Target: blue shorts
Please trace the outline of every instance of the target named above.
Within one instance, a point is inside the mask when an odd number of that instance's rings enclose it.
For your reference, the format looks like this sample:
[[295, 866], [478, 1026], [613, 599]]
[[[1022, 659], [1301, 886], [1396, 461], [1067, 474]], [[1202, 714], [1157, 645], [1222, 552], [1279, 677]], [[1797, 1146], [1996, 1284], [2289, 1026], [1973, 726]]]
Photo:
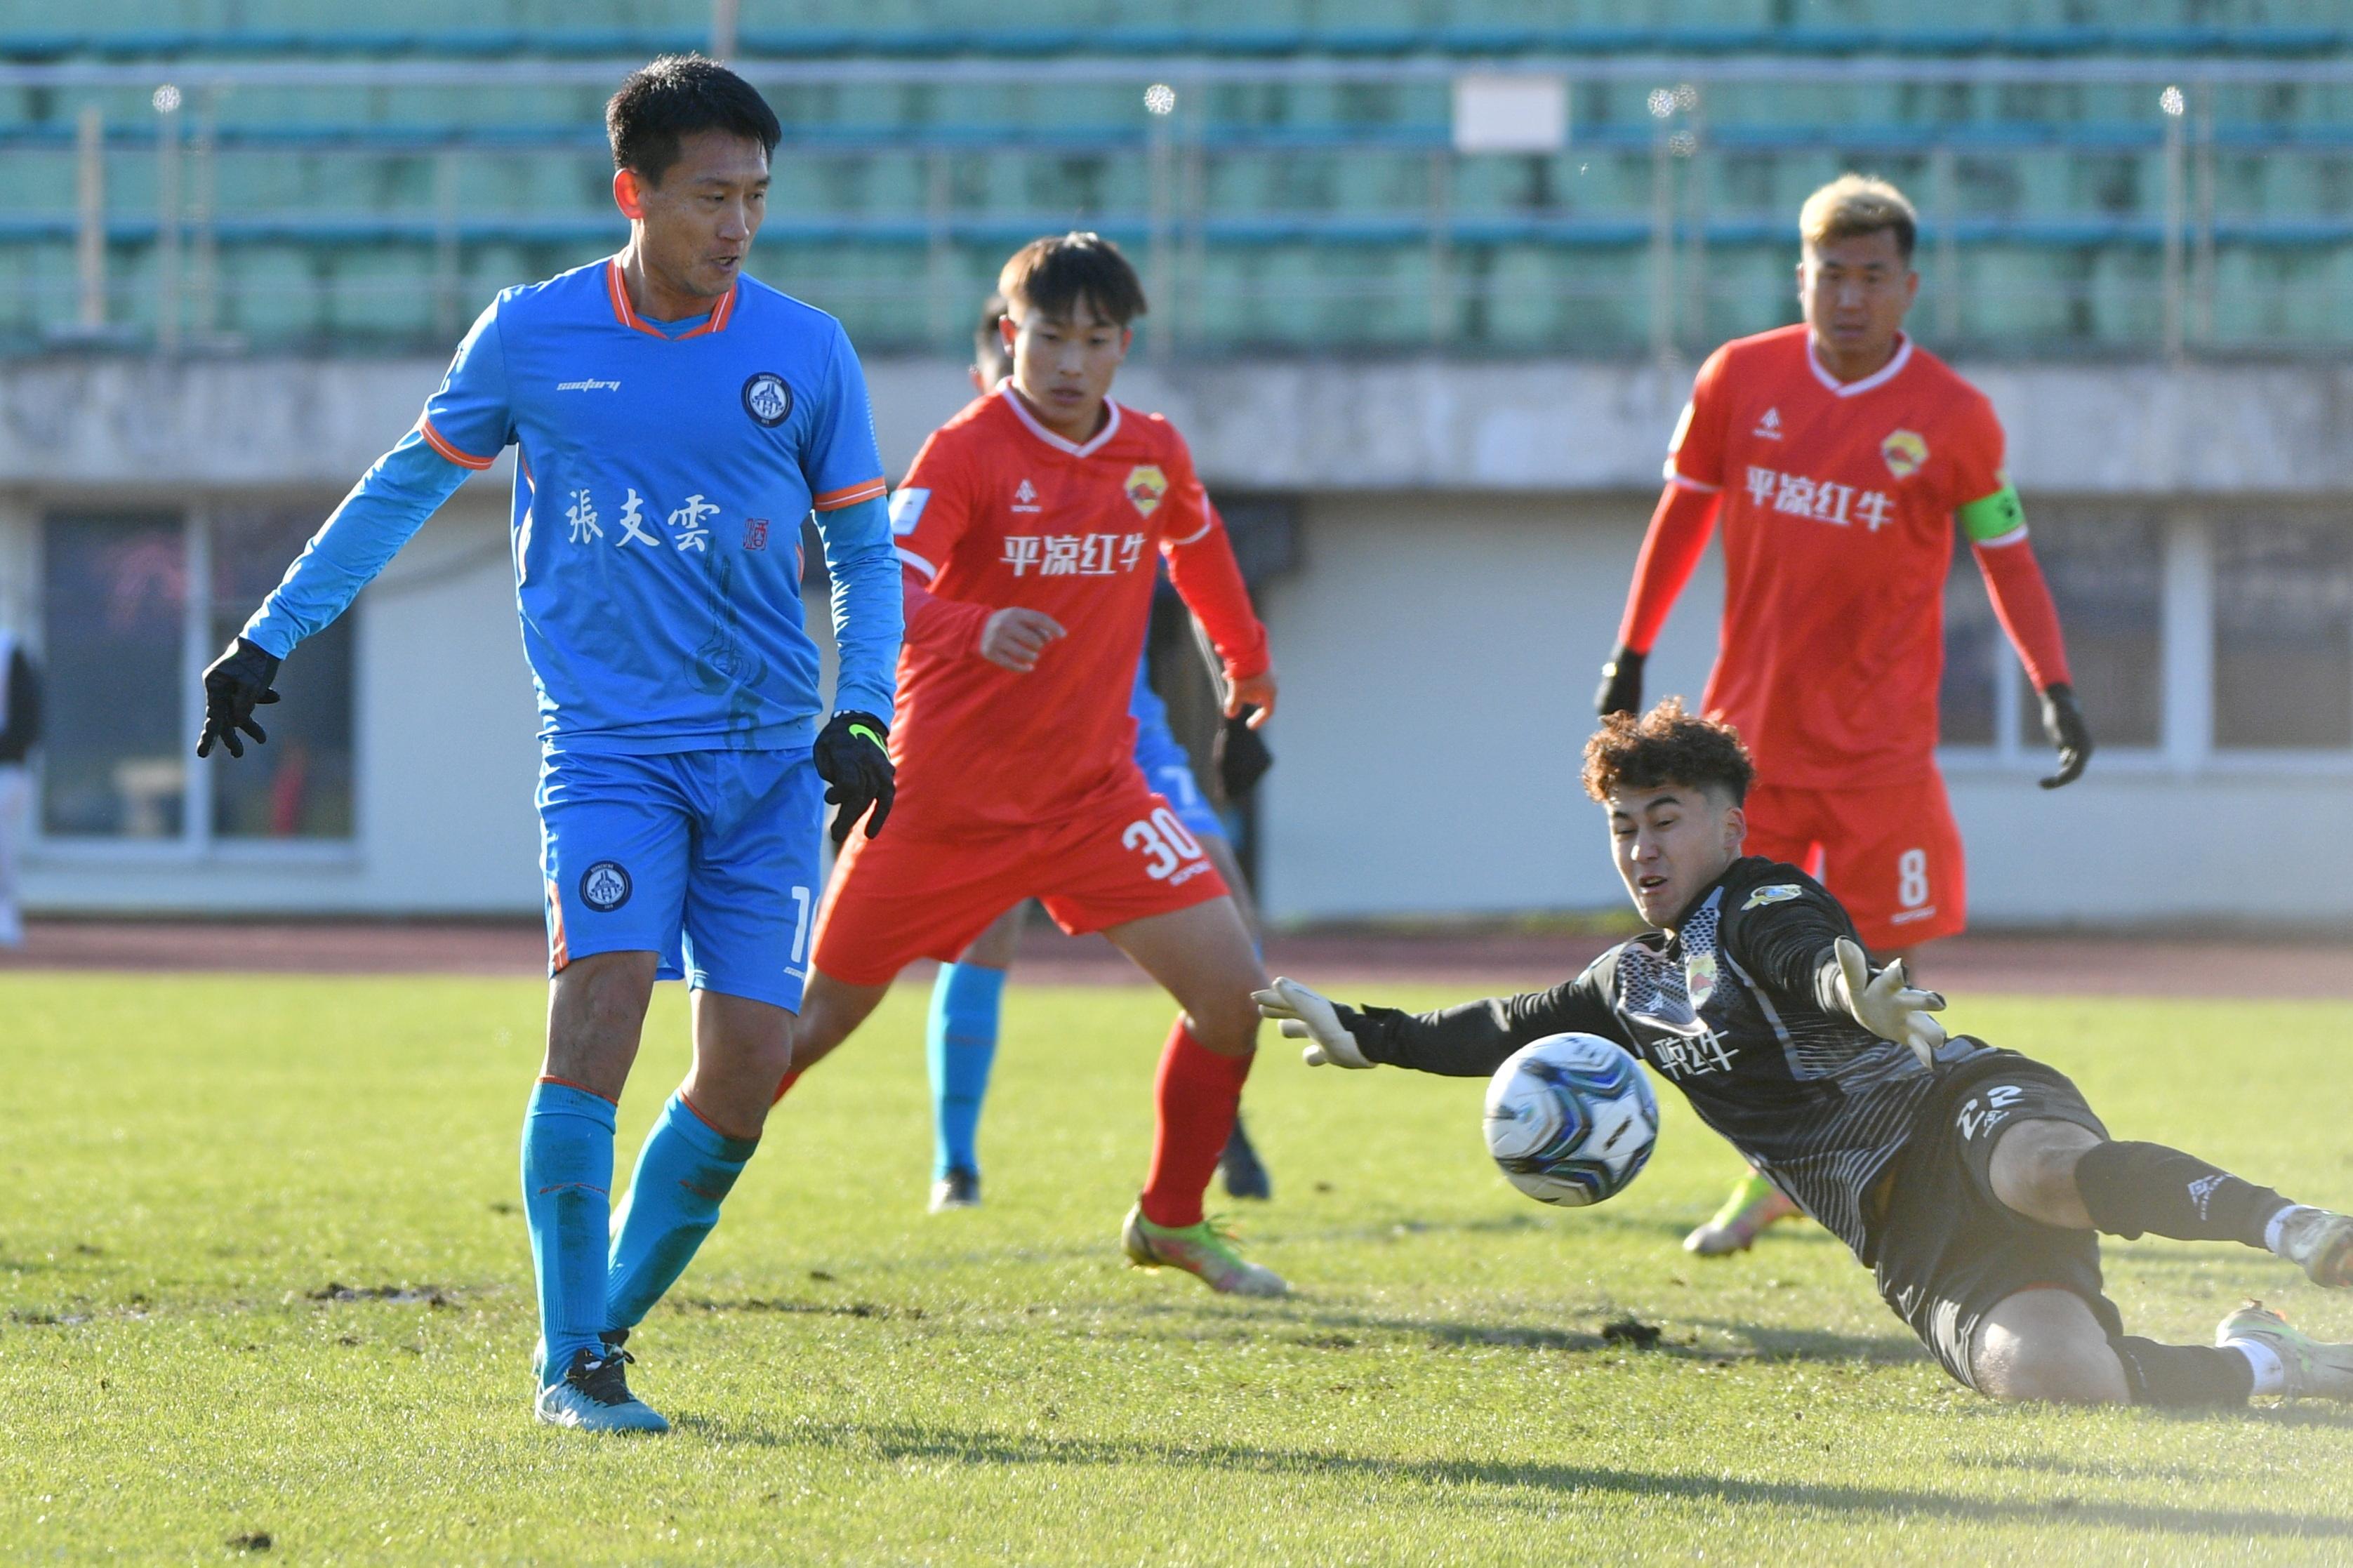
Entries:
[[646, 756], [556, 752], [544, 755], [537, 791], [552, 973], [574, 960], [608, 952], [646, 951], [661, 955], [659, 977], [798, 1011], [805, 982], [815, 900], [821, 887], [822, 785], [807, 749], [791, 751], [703, 751]]
[[1166, 703], [1147, 682], [1148, 663], [1139, 667], [1130, 710], [1138, 726], [1134, 756], [1149, 786], [1164, 796], [1182, 824], [1198, 837], [1213, 837], [1223, 842], [1228, 837], [1222, 820], [1198, 787], [1187, 750], [1175, 738], [1168, 725]]

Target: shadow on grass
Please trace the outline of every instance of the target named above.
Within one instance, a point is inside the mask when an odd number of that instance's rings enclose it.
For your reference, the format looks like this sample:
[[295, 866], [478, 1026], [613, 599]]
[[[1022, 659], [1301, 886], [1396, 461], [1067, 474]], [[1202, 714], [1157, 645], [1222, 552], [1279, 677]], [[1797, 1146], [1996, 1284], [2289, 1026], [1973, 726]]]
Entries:
[[1759, 1359], [1895, 1364], [1929, 1359], [1926, 1351], [1909, 1333], [1854, 1334], [1822, 1329], [1796, 1328], [1714, 1318], [1679, 1318], [1673, 1321], [1713, 1331], [1747, 1347], [1750, 1353]]
[[[1573, 1245], [1584, 1230], [1605, 1232], [1611, 1237], [1656, 1237], [1677, 1247], [1697, 1220], [1674, 1217], [1642, 1217], [1602, 1212], [1582, 1213], [1565, 1222], [1557, 1210], [1548, 1214], [1532, 1207], [1530, 1211], [1459, 1219], [1405, 1218], [1317, 1226], [1291, 1224], [1281, 1228], [1280, 1238], [1285, 1245], [1379, 1242], [1422, 1235], [1489, 1236], [1546, 1232]], [[1802, 1247], [1843, 1247], [1832, 1234], [1810, 1224], [1777, 1226], [1769, 1234], [1770, 1246], [1791, 1243]]]
[[1850, 1516], [1866, 1513], [1989, 1524], [2057, 1522], [2216, 1537], [2353, 1538], [2353, 1519], [2261, 1509], [2218, 1509], [2090, 1500], [2071, 1497], [2040, 1500], [1975, 1498], [1939, 1491], [1800, 1480], [1757, 1480], [1544, 1461], [1398, 1459], [1312, 1449], [1275, 1449], [1228, 1444], [1190, 1444], [960, 1429], [912, 1423], [813, 1425], [785, 1430], [685, 1417], [679, 1425], [717, 1445], [844, 1450], [892, 1462], [917, 1461], [979, 1466], [1154, 1467], [1264, 1475], [1339, 1474], [1370, 1476], [1406, 1485], [1524, 1488], [1549, 1493], [1595, 1492], [1721, 1505], [1778, 1507]]
[[[1439, 1350], [1514, 1349], [1564, 1353], [1636, 1352], [1713, 1364], [1751, 1361], [1894, 1364], [1926, 1359], [1915, 1341], [1904, 1334], [1848, 1334], [1822, 1329], [1791, 1328], [1673, 1314], [1651, 1323], [1613, 1301], [1583, 1301], [1562, 1309], [1560, 1315], [1592, 1321], [1591, 1329], [1381, 1313], [1317, 1306], [1311, 1298], [1293, 1296], [1279, 1306], [1186, 1297], [1166, 1301], [1118, 1303], [1072, 1312], [1071, 1328], [1112, 1319], [1140, 1338], [1196, 1342], [1279, 1342], [1311, 1350], [1344, 1352], [1408, 1339]], [[668, 1310], [689, 1315], [766, 1315], [847, 1318], [953, 1325], [956, 1310], [867, 1300], [675, 1297], [665, 1302]], [[1690, 1330], [1712, 1331], [1736, 1348], [1698, 1342]]]

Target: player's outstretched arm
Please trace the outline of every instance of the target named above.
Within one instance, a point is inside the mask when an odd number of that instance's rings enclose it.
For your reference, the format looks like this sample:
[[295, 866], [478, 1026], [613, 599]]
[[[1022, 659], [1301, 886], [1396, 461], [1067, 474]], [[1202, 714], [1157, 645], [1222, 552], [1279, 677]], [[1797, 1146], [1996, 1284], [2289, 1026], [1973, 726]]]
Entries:
[[1909, 986], [1900, 958], [1873, 977], [1861, 945], [1842, 936], [1834, 944], [1835, 975], [1825, 974], [1825, 982], [1845, 1011], [1880, 1038], [1907, 1046], [1924, 1066], [1931, 1066], [1947, 1037], [1941, 1024], [1930, 1015], [1947, 1005], [1940, 994]]
[[204, 675], [206, 710], [196, 754], [207, 757], [216, 743], [225, 745], [233, 758], [244, 755], [240, 733], [262, 743], [267, 736], [252, 718], [253, 708], [280, 700], [272, 687], [280, 661], [301, 641], [335, 620], [462, 482], [469, 469], [447, 460], [427, 440], [419, 426], [370, 468], [311, 540], [240, 633]]
[[1450, 1077], [1485, 1077], [1524, 1045], [1555, 1033], [1588, 1032], [1628, 1045], [1607, 1003], [1600, 977], [1610, 966], [1606, 956], [1579, 977], [1546, 992], [1476, 1001], [1419, 1016], [1377, 1005], [1358, 1008], [1334, 1003], [1296, 982], [1278, 977], [1268, 990], [1253, 994], [1263, 1016], [1278, 1021], [1285, 1036], [1312, 1041], [1303, 1054], [1309, 1066], [1334, 1065], [1351, 1068], [1392, 1065]]
[[1275, 977], [1269, 988], [1251, 994], [1262, 1017], [1278, 1023], [1283, 1037], [1309, 1040], [1302, 1054], [1306, 1066], [1334, 1065], [1348, 1068], [1368, 1068], [1377, 1064], [1364, 1057], [1348, 1030], [1342, 1025], [1334, 1004], [1321, 994], [1287, 977]]

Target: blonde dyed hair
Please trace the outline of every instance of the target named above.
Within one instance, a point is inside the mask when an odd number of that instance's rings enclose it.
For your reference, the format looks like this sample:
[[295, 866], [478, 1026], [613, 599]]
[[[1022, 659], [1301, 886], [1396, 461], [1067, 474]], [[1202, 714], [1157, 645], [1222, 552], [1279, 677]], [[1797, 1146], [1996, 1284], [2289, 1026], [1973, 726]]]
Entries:
[[1801, 209], [1799, 221], [1802, 241], [1812, 247], [1884, 231], [1894, 233], [1899, 251], [1907, 263], [1913, 254], [1917, 233], [1917, 215], [1912, 204], [1894, 185], [1878, 177], [1848, 172], [1811, 194]]

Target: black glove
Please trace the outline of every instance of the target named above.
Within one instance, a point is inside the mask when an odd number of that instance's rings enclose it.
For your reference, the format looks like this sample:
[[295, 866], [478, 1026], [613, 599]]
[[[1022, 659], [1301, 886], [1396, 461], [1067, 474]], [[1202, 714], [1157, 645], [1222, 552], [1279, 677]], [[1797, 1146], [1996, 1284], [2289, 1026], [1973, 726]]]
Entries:
[[813, 747], [813, 760], [819, 776], [829, 784], [823, 799], [839, 807], [830, 832], [837, 849], [845, 842], [853, 826], [872, 808], [865, 832], [870, 840], [880, 833], [892, 808], [895, 794], [895, 771], [887, 751], [889, 725], [872, 715], [854, 710], [837, 712], [819, 734]]
[[2073, 782], [2082, 774], [2095, 747], [2080, 706], [2069, 682], [2054, 682], [2042, 691], [2042, 721], [2047, 736], [2059, 753], [2058, 772], [2039, 781], [2042, 789], [2055, 789]]
[[1620, 647], [1603, 668], [1601, 683], [1595, 697], [1598, 715], [1605, 718], [1619, 712], [1639, 715], [1641, 710], [1643, 668], [1647, 655]]
[[237, 731], [241, 731], [258, 743], [266, 742], [266, 733], [251, 716], [256, 706], [280, 702], [280, 694], [270, 689], [281, 661], [241, 636], [202, 675], [206, 714], [195, 753], [201, 758], [208, 756], [216, 742], [225, 744], [232, 758], [242, 758], [245, 750]]
[[1244, 799], [1271, 768], [1273, 762], [1271, 752], [1257, 731], [1249, 727], [1248, 720], [1256, 708], [1246, 708], [1244, 712], [1224, 720], [1214, 742], [1214, 760], [1221, 791], [1226, 801], [1238, 804]]

